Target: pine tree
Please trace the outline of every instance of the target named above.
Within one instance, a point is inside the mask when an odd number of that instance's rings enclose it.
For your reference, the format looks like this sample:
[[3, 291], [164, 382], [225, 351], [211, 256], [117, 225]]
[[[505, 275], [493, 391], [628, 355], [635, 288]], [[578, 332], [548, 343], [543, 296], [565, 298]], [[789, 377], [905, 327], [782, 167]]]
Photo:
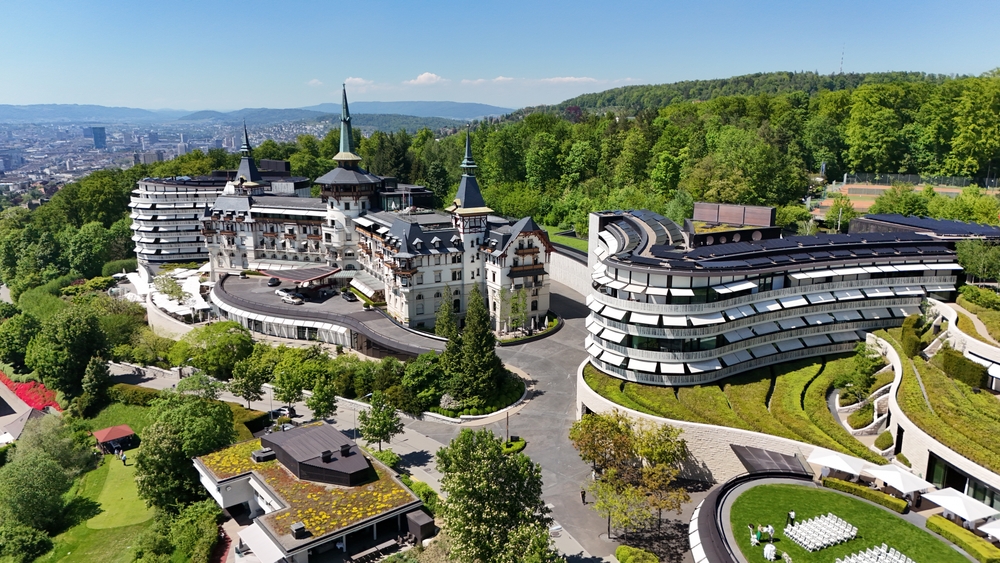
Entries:
[[438, 310], [435, 323], [435, 334], [449, 339], [440, 358], [439, 363], [446, 378], [455, 379], [456, 375], [461, 369], [461, 346], [462, 338], [458, 328], [458, 322], [451, 301], [451, 291], [449, 286], [445, 286], [443, 293], [445, 298]]
[[95, 356], [88, 362], [82, 382], [82, 388], [84, 392], [89, 394], [95, 401], [103, 400], [111, 381], [107, 364], [105, 360], [99, 356]]
[[504, 374], [504, 368], [495, 351], [495, 336], [491, 328], [489, 314], [482, 295], [478, 287], [474, 287], [470, 295], [465, 327], [462, 332], [461, 355], [461, 369], [454, 382], [456, 391], [465, 406], [473, 408], [484, 406], [493, 397]]

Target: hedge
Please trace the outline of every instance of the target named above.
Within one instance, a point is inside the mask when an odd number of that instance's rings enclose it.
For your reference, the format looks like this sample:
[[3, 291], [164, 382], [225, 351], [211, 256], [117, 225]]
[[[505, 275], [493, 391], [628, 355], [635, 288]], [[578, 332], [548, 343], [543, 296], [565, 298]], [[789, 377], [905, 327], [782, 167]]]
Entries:
[[856, 430], [870, 425], [874, 420], [874, 405], [869, 403], [850, 414], [847, 419], [849, 425]]
[[1000, 550], [988, 541], [939, 515], [933, 515], [927, 519], [926, 528], [936, 533], [955, 544], [981, 563], [1000, 563]]
[[808, 418], [829, 440], [833, 440], [836, 444], [835, 450], [851, 454], [875, 464], [886, 464], [886, 460], [873, 452], [845, 429], [834, 417], [830, 411], [827, 399], [828, 394], [844, 371], [853, 369], [853, 354], [825, 362], [821, 369], [821, 373], [808, 384], [804, 392], [803, 407]]
[[895, 459], [907, 467], [912, 467], [910, 462], [903, 453], [900, 453], [895, 456]]
[[618, 547], [615, 552], [615, 558], [621, 563], [659, 563], [659, 558], [654, 554], [648, 551], [623, 545]]
[[373, 451], [369, 450], [369, 453], [376, 459], [388, 467], [396, 470], [402, 458], [389, 448], [379, 451]]
[[825, 478], [821, 481], [825, 487], [850, 494], [873, 502], [901, 514], [905, 512], [908, 506], [905, 500], [896, 498], [889, 495], [865, 486], [838, 479], [830, 478]]
[[987, 371], [985, 367], [964, 357], [962, 353], [950, 348], [947, 348], [940, 351], [941, 361], [941, 366], [946, 375], [956, 380], [961, 381], [970, 387], [986, 387]]
[[887, 449], [893, 445], [894, 441], [891, 433], [887, 430], [879, 434], [874, 443], [875, 446], [878, 450], [883, 451]]
[[[946, 405], [939, 405], [941, 397], [934, 396], [932, 389], [928, 389], [929, 396], [934, 397], [936, 414], [931, 412], [918, 383], [911, 362], [903, 360], [903, 374], [897, 395], [897, 400], [905, 415], [915, 424], [950, 449], [993, 472], [1000, 472], [1000, 455], [969, 440], [965, 435], [941, 418], [946, 409]], [[900, 344], [892, 333], [883, 330], [875, 333], [883, 338], [899, 352]], [[960, 384], [943, 378], [948, 381], [953, 389]], [[986, 436], [993, 436], [997, 433], [987, 431]], [[978, 433], [983, 430], [974, 428]], [[928, 378], [923, 381], [928, 384]]]
[[437, 492], [432, 489], [428, 484], [414, 479], [410, 476], [405, 474], [399, 474], [400, 481], [409, 488], [423, 501], [425, 509], [433, 516], [437, 511], [439, 498]]
[[137, 271], [137, 259], [135, 258], [118, 260], [106, 262], [102, 267], [101, 275], [107, 277], [124, 272], [133, 272]]
[[770, 413], [767, 407], [769, 400], [768, 394], [774, 383], [770, 368], [764, 367], [734, 377], [728, 378], [724, 389], [733, 411], [756, 431], [795, 440], [799, 439], [798, 435], [788, 429]]
[[519, 452], [523, 450], [526, 446], [526, 441], [522, 438], [518, 438], [520, 439], [504, 442], [503, 445], [503, 452], [506, 454], [510, 454]]
[[121, 383], [111, 386], [107, 394], [112, 402], [117, 402], [128, 405], [144, 406], [148, 406], [160, 395], [160, 391], [135, 385]]
[[270, 417], [268, 413], [248, 409], [236, 403], [226, 402], [233, 414], [234, 426], [238, 436], [236, 441], [244, 441], [253, 439], [253, 433], [262, 430], [267, 426]]

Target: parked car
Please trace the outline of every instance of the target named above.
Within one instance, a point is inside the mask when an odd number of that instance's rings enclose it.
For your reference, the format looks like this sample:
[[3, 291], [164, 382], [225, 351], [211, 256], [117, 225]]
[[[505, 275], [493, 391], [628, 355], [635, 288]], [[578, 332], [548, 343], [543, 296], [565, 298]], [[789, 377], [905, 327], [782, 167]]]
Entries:
[[354, 302], [358, 301], [358, 300], [357, 296], [352, 292], [349, 291], [342, 293], [343, 300], [344, 299], [349, 302]]
[[249, 275], [245, 272], [241, 272], [239, 275], [240, 279], [248, 279]]
[[300, 305], [304, 303], [304, 302], [301, 298], [295, 297], [291, 295], [286, 295], [281, 298], [282, 302], [295, 305]]
[[267, 286], [269, 287], [273, 287], [277, 286], [281, 284], [281, 282], [278, 278], [272, 277], [268, 279]]
[[293, 292], [291, 290], [283, 288], [280, 288], [275, 290], [275, 294], [279, 296], [280, 297], [284, 297], [291, 296]]
[[278, 410], [280, 416], [286, 416], [290, 418], [296, 417], [296, 412], [293, 406], [286, 406], [279, 409]]

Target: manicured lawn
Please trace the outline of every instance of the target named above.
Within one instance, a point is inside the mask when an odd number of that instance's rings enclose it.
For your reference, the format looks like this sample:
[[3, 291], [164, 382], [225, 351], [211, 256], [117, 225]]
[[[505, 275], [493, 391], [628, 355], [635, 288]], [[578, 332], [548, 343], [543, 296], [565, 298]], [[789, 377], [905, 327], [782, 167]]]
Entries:
[[[977, 316], [981, 322], [985, 325], [990, 336], [995, 340], [1000, 341], [1000, 311], [982, 307], [970, 301], [963, 296], [958, 296], [957, 303], [971, 313]], [[962, 323], [961, 313], [959, 313], [959, 328], [965, 333], [972, 337], [983, 340], [992, 345], [992, 343], [987, 340], [980, 338], [978, 333], [973, 326], [970, 328]]]
[[[138, 537], [153, 522], [145, 515], [146, 521], [136, 520], [135, 524], [113, 528], [96, 529], [89, 526], [90, 522], [82, 522], [55, 537], [53, 550], [35, 562], [39, 563], [54, 563], [58, 562], [73, 563], [129, 563], [132, 559], [132, 548]], [[71, 504], [99, 503], [110, 481], [117, 479], [111, 472], [113, 463], [105, 462], [101, 466], [79, 478], [74, 487], [66, 496]], [[112, 510], [106, 505], [100, 507], [106, 512], [113, 512], [124, 505], [112, 503]], [[121, 465], [113, 456], [108, 456], [111, 462], [116, 462]], [[102, 512], [90, 521], [106, 515]]]
[[830, 412], [825, 399], [838, 375], [853, 368], [853, 355], [837, 355], [824, 358], [808, 359], [761, 368], [726, 379], [719, 383], [699, 386], [671, 388], [627, 382], [604, 374], [591, 365], [584, 367], [584, 378], [588, 385], [602, 396], [625, 407], [665, 418], [752, 430], [801, 441], [864, 458], [874, 463], [886, 463], [883, 459], [844, 430]]
[[588, 241], [585, 239], [559, 235], [554, 234], [567, 229], [559, 229], [558, 227], [546, 226], [542, 226], [543, 229], [547, 231], [550, 241], [562, 244], [584, 252], [588, 252]]
[[[102, 467], [107, 466], [107, 475], [102, 489], [97, 499], [104, 511], [87, 522], [88, 527], [94, 529], [104, 529], [115, 528], [144, 522], [153, 517], [153, 510], [146, 507], [145, 502], [139, 499], [134, 480], [134, 474], [135, 468], [134, 459], [127, 459], [128, 465], [124, 466], [114, 455], [107, 455]], [[134, 450], [126, 453], [132, 455]]]
[[[750, 548], [748, 524], [773, 525], [776, 530], [775, 538], [780, 562], [782, 552], [787, 552], [796, 563], [829, 563], [838, 558], [885, 543], [903, 553], [918, 563], [968, 563], [966, 559], [938, 538], [883, 509], [861, 500], [805, 485], [773, 484], [756, 486], [742, 493], [734, 502], [731, 510], [730, 521], [740, 549], [750, 562], [763, 561], [763, 546]], [[814, 552], [808, 552], [783, 535], [787, 512], [793, 509], [799, 522], [830, 512], [858, 528], [857, 537], [853, 540]]]
[[129, 425], [140, 437], [147, 426], [152, 422], [150, 407], [112, 403], [99, 412], [96, 416], [87, 421], [92, 431], [124, 424]]

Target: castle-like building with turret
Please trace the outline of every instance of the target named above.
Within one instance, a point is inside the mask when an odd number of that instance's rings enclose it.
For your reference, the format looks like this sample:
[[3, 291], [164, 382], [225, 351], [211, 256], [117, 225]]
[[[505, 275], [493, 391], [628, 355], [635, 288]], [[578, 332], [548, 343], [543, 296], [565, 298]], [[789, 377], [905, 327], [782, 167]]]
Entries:
[[462, 178], [455, 198], [442, 212], [430, 209], [434, 196], [425, 187], [398, 183], [395, 178], [374, 175], [361, 167], [361, 159], [354, 151], [351, 121], [345, 90], [343, 97], [339, 152], [334, 158], [338, 166], [317, 179], [321, 197], [303, 197], [303, 190], [276, 194], [255, 166], [246, 130], [239, 169], [204, 213], [201, 230], [214, 276], [250, 269], [273, 271], [322, 268], [323, 278], [350, 277], [351, 285], [374, 301], [385, 301], [389, 315], [408, 327], [431, 328], [440, 305], [448, 302], [459, 315], [465, 314], [472, 291], [477, 287], [485, 299], [496, 328], [542, 326], [550, 305], [548, 267], [552, 247], [545, 232], [529, 216], [516, 222], [494, 215], [484, 200], [474, 172], [476, 168], [467, 134]]

